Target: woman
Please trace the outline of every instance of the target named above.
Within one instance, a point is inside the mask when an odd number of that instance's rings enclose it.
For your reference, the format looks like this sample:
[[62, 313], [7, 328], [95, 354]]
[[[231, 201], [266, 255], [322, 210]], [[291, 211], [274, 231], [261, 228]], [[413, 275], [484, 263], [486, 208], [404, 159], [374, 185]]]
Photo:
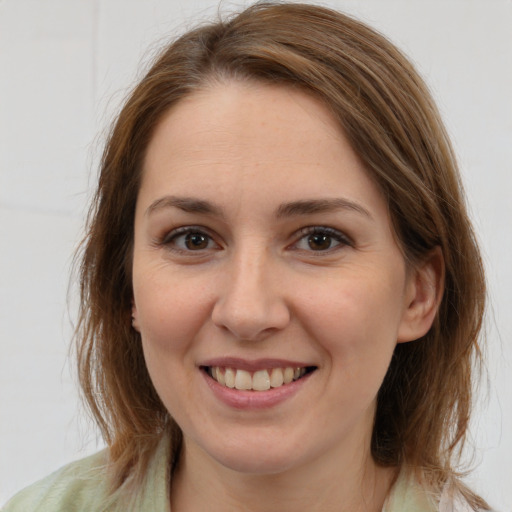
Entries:
[[454, 156], [432, 98], [409, 62], [386, 39], [360, 23], [331, 10], [300, 4], [257, 4], [232, 19], [194, 29], [166, 48], [128, 99], [113, 128], [104, 153], [96, 198], [91, 209], [81, 265], [81, 318], [77, 333], [79, 373], [83, 392], [108, 444], [108, 450], [73, 464], [16, 496], [5, 510], [325, 510], [375, 511], [488, 510], [486, 503], [459, 482], [453, 461], [464, 441], [470, 413], [472, 368], [479, 355], [478, 340], [484, 307], [485, 283], [478, 248], [468, 219]]

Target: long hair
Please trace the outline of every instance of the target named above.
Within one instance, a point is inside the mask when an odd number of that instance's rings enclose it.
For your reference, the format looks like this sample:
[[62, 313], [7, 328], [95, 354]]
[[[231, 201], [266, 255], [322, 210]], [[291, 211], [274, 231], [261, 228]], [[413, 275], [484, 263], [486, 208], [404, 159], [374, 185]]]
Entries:
[[[471, 407], [472, 379], [480, 354], [478, 342], [484, 310], [485, 282], [479, 251], [467, 212], [456, 161], [447, 134], [427, 87], [404, 55], [388, 40], [364, 24], [338, 12], [305, 4], [283, 3], [259, 3], [231, 18], [195, 28], [164, 48], [149, 71], [130, 94], [114, 124], [104, 150], [97, 191], [88, 217], [87, 232], [80, 256], [81, 301], [79, 322], [76, 334], [79, 377], [83, 393], [110, 449], [115, 488], [129, 477], [141, 476], [157, 441], [164, 432], [171, 436], [173, 461], [178, 455], [182, 433], [159, 399], [146, 369], [139, 334], [131, 328], [131, 263], [135, 208], [147, 146], [158, 123], [171, 107], [185, 97], [213, 82], [238, 80], [296, 88], [309, 93], [326, 104], [387, 201], [394, 229], [408, 264], [415, 265], [435, 247], [440, 247], [446, 264], [445, 292], [432, 328], [420, 341], [398, 344], [378, 396], [371, 448], [374, 460], [380, 465], [403, 467], [416, 471], [434, 491], [455, 475], [455, 462], [465, 439]], [[473, 505], [485, 506], [482, 500], [465, 490]]]

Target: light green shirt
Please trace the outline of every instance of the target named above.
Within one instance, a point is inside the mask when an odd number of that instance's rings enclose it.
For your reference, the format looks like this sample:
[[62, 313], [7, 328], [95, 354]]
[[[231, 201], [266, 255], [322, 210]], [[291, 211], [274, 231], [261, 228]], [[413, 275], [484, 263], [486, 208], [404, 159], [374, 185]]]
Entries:
[[[22, 491], [9, 501], [1, 512], [125, 512], [131, 511], [142, 512], [170, 512], [169, 484], [170, 480], [168, 443], [165, 438], [160, 443], [149, 465], [144, 485], [127, 493], [122, 490], [112, 495], [108, 494], [107, 467], [107, 454], [106, 450], [68, 465]], [[422, 488], [409, 479], [402, 472], [383, 508], [383, 512], [436, 512], [440, 509], [428, 496]], [[461, 511], [470, 509], [449, 506], [446, 510]]]
[[168, 443], [165, 438], [160, 443], [148, 467], [145, 483], [128, 493], [122, 489], [113, 495], [109, 493], [107, 473], [108, 454], [105, 450], [65, 466], [49, 476], [19, 492], [2, 508], [1, 512], [133, 512], [170, 512], [169, 483]]

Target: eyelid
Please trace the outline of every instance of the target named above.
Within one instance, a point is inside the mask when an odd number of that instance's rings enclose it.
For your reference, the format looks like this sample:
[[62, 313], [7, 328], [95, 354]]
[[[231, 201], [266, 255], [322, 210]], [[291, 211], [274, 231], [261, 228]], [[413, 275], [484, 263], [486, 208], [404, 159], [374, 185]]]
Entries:
[[[215, 237], [208, 228], [198, 225], [186, 225], [177, 227], [167, 232], [161, 238], [157, 240], [157, 245], [165, 247], [169, 250], [179, 253], [183, 253], [192, 254], [196, 252], [200, 254], [210, 250], [219, 250], [222, 246], [216, 241]], [[200, 234], [206, 236], [216, 247], [212, 248], [200, 249], [196, 251], [183, 249], [172, 244], [172, 242], [181, 236], [185, 236], [188, 234]]]
[[[302, 228], [296, 232], [296, 240], [291, 245], [291, 249], [299, 243], [303, 238], [316, 234], [321, 234], [329, 236], [339, 243], [333, 247], [325, 250], [320, 250], [316, 251], [312, 250], [306, 251], [318, 255], [327, 254], [341, 248], [346, 246], [353, 247], [354, 243], [350, 237], [340, 230], [327, 226], [315, 225], [313, 226], [307, 226]], [[296, 250], [302, 250], [297, 248], [296, 248]]]

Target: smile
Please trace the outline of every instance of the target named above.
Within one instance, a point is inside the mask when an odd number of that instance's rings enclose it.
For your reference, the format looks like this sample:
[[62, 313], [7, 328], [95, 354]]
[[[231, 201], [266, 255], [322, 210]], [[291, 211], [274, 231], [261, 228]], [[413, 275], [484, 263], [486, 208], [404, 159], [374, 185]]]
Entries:
[[288, 367], [267, 369], [263, 369], [252, 372], [246, 370], [226, 367], [214, 366], [203, 367], [207, 374], [221, 385], [228, 388], [240, 390], [253, 391], [266, 391], [272, 388], [278, 388], [284, 386], [300, 379], [315, 370], [315, 367]]

